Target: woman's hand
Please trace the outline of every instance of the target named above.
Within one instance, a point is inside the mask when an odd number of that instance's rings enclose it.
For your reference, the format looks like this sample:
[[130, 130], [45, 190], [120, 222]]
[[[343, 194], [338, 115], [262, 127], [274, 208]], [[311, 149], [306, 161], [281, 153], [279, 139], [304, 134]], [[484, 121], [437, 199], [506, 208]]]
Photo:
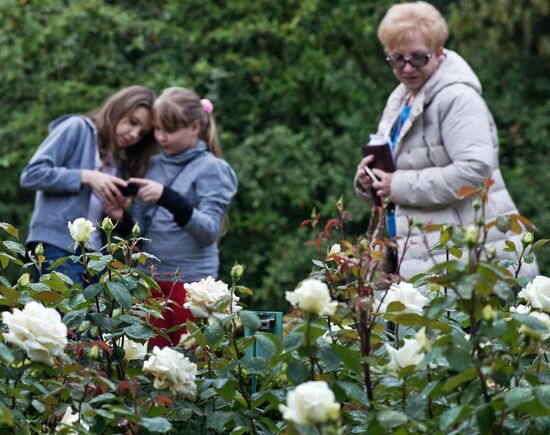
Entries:
[[127, 184], [126, 180], [95, 170], [82, 169], [81, 172], [81, 184], [90, 186], [100, 197], [103, 202], [107, 201], [114, 203], [123, 201], [125, 199], [117, 186], [125, 187]]
[[392, 184], [393, 173], [388, 172], [375, 168], [373, 170], [374, 175], [380, 180], [372, 183], [372, 187], [376, 192], [379, 197], [384, 198], [391, 196], [391, 182]]
[[103, 209], [106, 215], [110, 217], [113, 221], [122, 221], [124, 213], [124, 209], [130, 205], [131, 201], [131, 197], [123, 197], [122, 201], [109, 201], [107, 200], [103, 201]]
[[130, 182], [136, 183], [141, 186], [138, 191], [136, 195], [137, 198], [144, 202], [157, 202], [161, 197], [163, 193], [164, 189], [164, 185], [156, 181], [147, 179], [137, 178], [131, 178], [127, 181]]
[[358, 165], [356, 174], [355, 178], [357, 183], [360, 188], [366, 192], [370, 192], [370, 189], [372, 185], [373, 181], [367, 174], [364, 168], [374, 161], [374, 157], [372, 154], [368, 156], [364, 157]]

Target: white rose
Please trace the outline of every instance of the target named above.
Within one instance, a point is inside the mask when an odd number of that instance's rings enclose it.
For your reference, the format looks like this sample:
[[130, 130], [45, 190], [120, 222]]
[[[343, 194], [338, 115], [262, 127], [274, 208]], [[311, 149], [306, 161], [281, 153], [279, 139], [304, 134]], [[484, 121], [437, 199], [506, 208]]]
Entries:
[[142, 344], [142, 343], [135, 342], [125, 337], [123, 344], [123, 349], [125, 353], [123, 358], [128, 361], [133, 360], [143, 360], [147, 353], [147, 342]]
[[324, 314], [333, 315], [336, 309], [338, 303], [331, 300], [329, 290], [326, 284], [316, 279], [306, 279], [293, 291], [286, 291], [285, 296], [286, 300], [294, 306], [299, 308], [305, 312], [316, 314]]
[[155, 376], [154, 387], [157, 389], [162, 389], [169, 388], [173, 394], [178, 395], [193, 400], [196, 396], [196, 389], [195, 378], [197, 371], [197, 366], [182, 354], [168, 347], [163, 348], [162, 350], [155, 346], [153, 350], [152, 355], [148, 360], [144, 362], [143, 368], [144, 372], [150, 372]]
[[406, 282], [402, 282], [398, 284], [392, 284], [382, 301], [374, 301], [374, 309], [380, 313], [386, 313], [389, 304], [396, 301], [402, 303], [405, 307], [402, 313], [415, 313], [421, 315], [423, 312], [423, 307], [428, 304], [429, 299], [422, 295], [418, 290], [414, 288], [412, 284]]
[[550, 337], [550, 316], [544, 312], [533, 311], [528, 314], [531, 316], [542, 322], [546, 327], [546, 332], [541, 332], [531, 329], [524, 325], [521, 325], [519, 329], [520, 333], [524, 333], [536, 339], [544, 340]]
[[426, 334], [426, 329], [427, 328], [423, 327], [415, 334], [415, 338], [418, 343], [421, 347], [422, 348], [428, 351], [431, 349], [432, 342], [428, 338]]
[[[217, 281], [213, 278], [209, 276], [208, 278], [202, 279], [198, 282], [184, 284], [186, 292], [186, 300], [184, 307], [191, 310], [195, 317], [208, 317], [209, 323], [213, 323], [230, 315], [232, 308], [232, 312], [238, 312], [243, 308], [237, 305], [239, 298], [231, 292], [227, 284], [221, 281]], [[228, 302], [226, 306], [222, 309], [214, 307], [222, 301]], [[232, 307], [229, 304], [232, 299]]]
[[547, 312], [550, 312], [550, 278], [538, 275], [527, 286], [518, 293], [518, 297], [528, 300], [530, 304], [533, 308], [540, 309]]
[[521, 304], [520, 304], [515, 307], [510, 307], [509, 311], [512, 312], [514, 312], [520, 314], [528, 314], [531, 312], [531, 308], [529, 306]]
[[415, 339], [408, 339], [404, 338], [404, 344], [400, 349], [396, 349], [386, 343], [385, 346], [390, 360], [387, 366], [390, 369], [398, 370], [410, 366], [417, 366], [424, 358], [425, 354], [422, 350], [422, 345]]
[[31, 301], [21, 310], [14, 308], [13, 313], [5, 312], [2, 313], [2, 321], [8, 328], [8, 333], [4, 333], [4, 339], [25, 350], [31, 360], [44, 363], [50, 365], [54, 364], [53, 357], [61, 354], [64, 350], [67, 344], [67, 327], [62, 323], [60, 314], [54, 308], [47, 308], [37, 302]]
[[91, 236], [91, 233], [96, 230], [91, 221], [81, 217], [82, 218], [78, 218], [72, 222], [68, 222], [68, 226], [71, 236], [76, 242], [81, 243], [85, 243], [89, 241]]
[[64, 431], [64, 433], [70, 435], [77, 434], [78, 432], [68, 429], [73, 427], [75, 423], [79, 423], [87, 432], [89, 429], [89, 425], [82, 421], [78, 412], [73, 414], [71, 406], [67, 407], [65, 412], [60, 423], [56, 426], [55, 431], [58, 432]]
[[333, 343], [333, 336], [336, 336], [338, 339], [338, 335], [337, 332], [343, 330], [352, 330], [352, 328], [348, 325], [343, 325], [343, 327], [336, 325], [331, 322], [330, 325], [330, 329], [321, 336], [320, 339], [329, 344]]
[[335, 420], [339, 418], [340, 404], [336, 402], [334, 394], [325, 381], [312, 381], [301, 384], [292, 391], [288, 392], [286, 405], [280, 405], [279, 409], [283, 415], [284, 419], [293, 421], [301, 425], [313, 425], [326, 422], [329, 420]]
[[337, 243], [336, 243], [332, 245], [329, 251], [329, 255], [335, 254], [339, 254], [341, 251], [341, 245]]

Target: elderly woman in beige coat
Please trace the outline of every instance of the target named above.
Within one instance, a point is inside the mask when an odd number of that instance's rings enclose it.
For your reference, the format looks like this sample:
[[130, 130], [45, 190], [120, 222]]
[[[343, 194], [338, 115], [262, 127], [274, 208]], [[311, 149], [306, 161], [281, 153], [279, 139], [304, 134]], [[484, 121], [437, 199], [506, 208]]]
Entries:
[[[502, 214], [517, 213], [515, 205], [506, 188], [498, 166], [498, 141], [496, 127], [492, 116], [481, 95], [482, 90], [479, 80], [465, 60], [456, 53], [443, 48], [449, 32], [445, 20], [434, 6], [424, 2], [398, 4], [390, 8], [379, 26], [378, 35], [387, 56], [386, 60], [400, 83], [389, 97], [378, 127], [378, 134], [388, 138], [392, 144], [394, 160], [397, 169], [393, 174], [373, 169], [379, 181], [372, 181], [363, 168], [372, 161], [372, 156], [366, 157], [358, 165], [355, 180], [356, 191], [361, 198], [371, 199], [371, 191], [382, 198], [390, 197], [395, 205], [395, 234], [402, 256], [404, 237], [408, 231], [408, 217], [424, 222], [468, 225], [474, 223], [473, 198], [459, 199], [458, 192], [462, 186], [479, 186], [488, 178], [494, 179], [495, 183], [490, 191], [486, 212], [487, 222]], [[428, 244], [419, 232], [415, 230], [406, 251], [399, 272], [404, 279], [426, 271], [436, 263], [443, 260], [441, 251], [430, 252], [427, 245], [432, 246], [438, 239], [438, 233], [428, 234]], [[514, 237], [491, 230], [488, 241], [502, 247], [505, 239]], [[536, 265], [528, 265], [523, 274], [536, 275]]]

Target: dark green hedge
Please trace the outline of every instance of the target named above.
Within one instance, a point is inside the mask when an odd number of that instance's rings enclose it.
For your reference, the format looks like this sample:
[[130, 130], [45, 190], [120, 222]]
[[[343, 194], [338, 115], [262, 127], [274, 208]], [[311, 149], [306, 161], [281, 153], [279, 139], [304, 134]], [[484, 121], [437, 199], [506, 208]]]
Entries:
[[[247, 283], [256, 290], [254, 308], [281, 307], [283, 291], [290, 289], [310, 268], [311, 249], [303, 245], [310, 234], [298, 227], [314, 207], [326, 213], [334, 211], [334, 203], [342, 194], [354, 218], [349, 230], [357, 235], [364, 227], [368, 210], [354, 198], [351, 182], [360, 154], [359, 146], [375, 128], [385, 99], [396, 82], [384, 63], [375, 28], [391, 1], [385, 0], [286, 1], [257, 0], [118, 1], [96, 0], [4, 0], [0, 5], [0, 61], [2, 68], [0, 87], [0, 165], [3, 175], [0, 185], [0, 218], [24, 229], [30, 215], [33, 194], [18, 189], [19, 172], [45, 134], [48, 122], [62, 113], [86, 111], [100, 104], [115, 89], [138, 82], [159, 90], [172, 84], [190, 87], [213, 100], [226, 157], [238, 173], [241, 187], [230, 214], [230, 231], [222, 241], [223, 279], [236, 259], [248, 266]], [[448, 9], [452, 36], [449, 47], [458, 49], [473, 65], [485, 87], [486, 97], [501, 129], [503, 162], [508, 185], [522, 212], [539, 226], [541, 235], [550, 235], [550, 207], [545, 201], [548, 172], [544, 170], [550, 146], [548, 138], [550, 46], [549, 12], [545, 1], [525, 1], [521, 9], [513, 9], [514, 0], [498, 2], [465, 0], [433, 2]], [[550, 269], [550, 256], [540, 254], [544, 270]]]

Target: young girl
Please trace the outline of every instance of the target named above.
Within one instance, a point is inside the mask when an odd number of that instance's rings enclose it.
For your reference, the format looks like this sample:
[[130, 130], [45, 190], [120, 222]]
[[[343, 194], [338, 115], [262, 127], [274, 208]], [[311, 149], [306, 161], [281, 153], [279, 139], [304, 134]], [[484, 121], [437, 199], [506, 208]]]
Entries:
[[[191, 90], [178, 87], [173, 87], [164, 90], [154, 103], [154, 134], [163, 151], [152, 159], [145, 179], [133, 178], [129, 180], [140, 184], [133, 210], [133, 219], [139, 222], [143, 236], [152, 240], [145, 250], [158, 258], [161, 262], [156, 268], [158, 282], [166, 297], [176, 303], [163, 313], [164, 318], [154, 324], [158, 327], [168, 329], [191, 318], [190, 311], [183, 309], [185, 294], [183, 283], [191, 283], [210, 276], [217, 277], [219, 264], [218, 242], [228, 207], [237, 190], [237, 177], [228, 163], [221, 158], [221, 152], [217, 136], [212, 103], [208, 100], [202, 100]], [[170, 343], [160, 337], [156, 337], [149, 344], [162, 346]], [[173, 344], [178, 344], [182, 329], [169, 335]], [[182, 282], [174, 283], [175, 271], [179, 271]]]
[[[49, 263], [73, 253], [71, 247], [73, 243], [67, 226], [68, 222], [80, 217], [86, 217], [94, 223], [100, 222], [103, 215], [103, 202], [123, 204], [124, 198], [118, 189], [128, 184], [122, 177], [141, 176], [145, 173], [149, 158], [153, 151], [155, 144], [152, 132], [152, 111], [155, 95], [153, 91], [143, 86], [131, 86], [114, 94], [91, 116], [69, 115], [58, 118], [50, 124], [48, 135], [23, 170], [20, 179], [21, 187], [36, 191], [34, 211], [31, 219], [27, 244], [32, 247], [41, 241], [44, 247], [44, 254]], [[70, 276], [74, 282], [82, 284], [82, 265], [66, 261], [58, 270]], [[94, 231], [92, 243], [95, 250], [101, 247], [100, 231]]]

